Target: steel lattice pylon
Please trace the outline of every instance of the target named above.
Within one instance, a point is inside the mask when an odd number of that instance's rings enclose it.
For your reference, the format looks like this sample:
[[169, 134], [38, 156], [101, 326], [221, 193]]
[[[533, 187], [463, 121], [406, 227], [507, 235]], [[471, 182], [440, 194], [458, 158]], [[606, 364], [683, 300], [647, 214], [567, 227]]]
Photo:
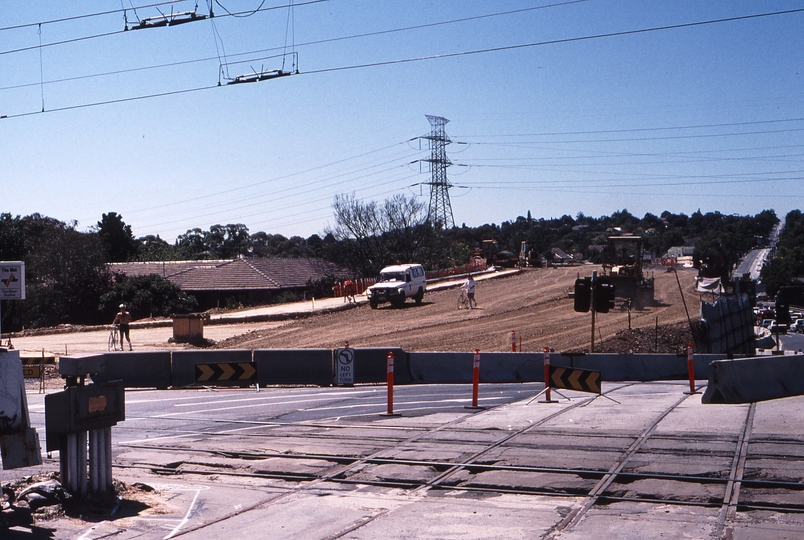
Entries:
[[430, 147], [430, 158], [425, 160], [430, 164], [431, 173], [430, 190], [430, 199], [428, 211], [428, 220], [434, 228], [442, 228], [446, 229], [455, 227], [453, 214], [448, 191], [451, 186], [447, 177], [447, 168], [451, 163], [446, 155], [446, 145], [451, 142], [445, 131], [445, 125], [450, 121], [442, 117], [425, 115], [431, 125], [431, 133], [423, 138], [428, 139]]

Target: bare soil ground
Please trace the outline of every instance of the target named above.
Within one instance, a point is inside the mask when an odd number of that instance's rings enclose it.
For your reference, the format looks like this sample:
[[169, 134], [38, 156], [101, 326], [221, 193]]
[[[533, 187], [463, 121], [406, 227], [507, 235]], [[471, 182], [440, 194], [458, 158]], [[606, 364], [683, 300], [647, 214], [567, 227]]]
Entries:
[[[545, 346], [557, 351], [589, 351], [591, 342], [591, 314], [575, 313], [571, 296], [576, 276], [589, 276], [598, 266], [526, 269], [520, 274], [503, 278], [478, 281], [476, 297], [479, 308], [472, 310], [457, 310], [457, 289], [428, 292], [423, 303], [418, 306], [409, 301], [401, 310], [385, 304], [375, 311], [365, 304], [349, 310], [296, 320], [275, 328], [255, 331], [219, 342], [219, 348], [337, 348], [347, 342], [354, 347], [400, 347], [409, 351], [463, 351], [467, 350], [504, 351], [511, 350], [510, 339], [512, 330], [516, 332], [518, 348], [521, 339], [521, 351], [542, 351]], [[694, 288], [695, 270], [679, 269], [677, 275], [657, 266], [654, 271], [656, 304], [631, 312], [631, 332], [629, 328], [627, 308], [620, 306], [606, 314], [596, 315], [595, 352], [683, 352], [691, 339], [681, 289], [692, 320], [698, 319], [700, 299]]]

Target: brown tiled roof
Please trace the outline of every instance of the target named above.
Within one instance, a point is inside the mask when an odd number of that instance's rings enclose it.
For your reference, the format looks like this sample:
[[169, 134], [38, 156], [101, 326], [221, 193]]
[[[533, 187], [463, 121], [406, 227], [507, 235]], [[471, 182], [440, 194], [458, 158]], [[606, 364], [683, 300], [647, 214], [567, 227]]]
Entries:
[[149, 275], [156, 274], [165, 277], [197, 267], [204, 267], [217, 266], [233, 261], [229, 260], [203, 260], [199, 261], [158, 261], [136, 262], [110, 263], [109, 268], [112, 272], [119, 273], [129, 276]]
[[347, 269], [321, 259], [270, 259], [258, 258], [221, 261], [181, 261], [169, 262], [117, 263], [111, 265], [111, 270], [129, 275], [139, 275], [156, 274], [162, 275], [182, 289], [189, 291], [216, 290], [263, 290], [304, 287], [308, 281], [320, 279], [326, 276], [334, 276], [339, 279], [346, 279], [354, 276]]

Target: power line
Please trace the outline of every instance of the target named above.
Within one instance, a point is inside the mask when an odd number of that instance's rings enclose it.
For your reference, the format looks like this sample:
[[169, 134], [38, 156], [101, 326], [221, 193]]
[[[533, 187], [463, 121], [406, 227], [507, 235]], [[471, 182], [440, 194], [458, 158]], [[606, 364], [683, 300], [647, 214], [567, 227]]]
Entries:
[[[571, 1], [534, 7], [450, 20], [367, 33], [305, 42], [293, 47], [303, 47], [353, 39], [383, 35], [464, 22], [487, 18], [503, 16], [541, 9], [585, 2], [590, 0], [571, 0]], [[216, 57], [210, 57], [155, 65], [74, 77], [45, 81], [45, 84], [56, 83], [135, 72], [161, 68], [220, 60], [220, 55]], [[268, 53], [283, 50], [284, 46], [227, 55], [233, 57]], [[0, 87], [1, 90], [20, 88], [33, 85], [38, 83], [27, 83], [12, 86]], [[302, 6], [314, 2], [296, 3], [291, 7]], [[264, 58], [256, 58], [248, 61], [256, 61]], [[327, 0], [317, 0], [318, 2]]]
[[[128, 32], [128, 29], [120, 30], [84, 36], [46, 43], [40, 45], [0, 51], [0, 55], [5, 55], [24, 52], [42, 48], [43, 47], [52, 47], [100, 38], [112, 36]], [[295, 6], [302, 6], [324, 2], [329, 0], [308, 0], [308, 1], [295, 4]], [[258, 11], [267, 11], [284, 9], [288, 6], [272, 6], [263, 8]], [[217, 16], [215, 18], [234, 16], [229, 14]], [[113, 11], [112, 13], [123, 11], [122, 9]], [[182, 0], [173, 0], [171, 3]], [[204, 20], [200, 18], [197, 20]], [[35, 26], [40, 23], [32, 25]], [[26, 26], [32, 26], [29, 24]]]
[[[796, 9], [692, 22], [615, 32], [521, 44], [426, 56], [320, 69], [303, 72], [298, 74], [315, 74], [416, 62], [506, 51], [542, 46], [633, 35], [662, 31], [741, 21], [774, 16], [797, 14], [804, 12], [804, 8]], [[504, 15], [522, 10], [511, 11], [474, 17], [391, 30], [307, 43], [298, 46], [321, 43], [343, 39], [351, 39], [384, 33], [396, 32], [442, 24], [450, 24], [476, 18]], [[58, 44], [114, 35], [123, 32], [119, 31], [78, 38], [42, 45], [49, 46]], [[211, 87], [200, 87], [181, 91], [145, 95], [130, 99], [143, 99], [184, 92], [192, 92]], [[0, 51], [0, 55], [34, 49], [38, 47], [28, 47], [9, 51]], [[294, 5], [299, 6], [320, 3], [328, 0], [310, 0]], [[83, 106], [104, 105], [117, 102], [122, 100], [111, 100]], [[541, 7], [552, 7], [575, 3], [585, 0], [577, 0]], [[261, 10], [282, 9], [286, 6], [272, 6]], [[18, 115], [8, 115], [8, 117], [27, 116], [28, 112]], [[52, 111], [65, 110], [61, 108]]]
[[161, 209], [175, 206], [206, 199], [214, 199], [218, 200], [221, 196], [231, 193], [240, 192], [246, 189], [261, 187], [266, 184], [288, 179], [313, 172], [367, 156], [379, 152], [405, 144], [403, 143], [397, 143], [339, 160], [326, 164], [310, 168], [285, 175], [268, 179], [227, 190], [218, 191], [196, 197], [150, 207], [149, 210]]
[[[804, 12], [804, 8], [748, 15], [653, 27], [641, 29], [615, 32], [521, 44], [409, 58], [327, 68], [296, 73], [295, 75], [311, 75], [356, 69], [361, 69], [473, 55], [507, 51], [548, 45], [561, 44], [663, 31], [748, 20], [767, 17], [796, 14]], [[150, 94], [114, 100], [109, 100], [74, 106], [69, 106], [42, 111], [3, 115], [0, 118], [14, 118], [49, 112], [53, 112], [146, 99], [199, 91], [213, 88], [216, 86], [204, 86], [189, 89]], [[114, 35], [122, 32], [113, 32], [42, 45], [46, 46]], [[0, 51], [0, 55], [34, 49], [38, 47], [29, 47], [12, 51]], [[308, 0], [310, 1], [294, 5], [299, 6], [323, 2], [328, 0]], [[359, 35], [348, 37], [309, 43], [318, 43], [340, 39], [349, 39], [365, 36]], [[285, 6], [262, 8], [264, 10], [285, 8]], [[450, 24], [445, 22], [436, 24]], [[209, 59], [203, 61], [215, 60]]]
[[413, 58], [368, 63], [309, 71], [305, 74], [312, 74], [391, 65], [464, 56], [522, 49], [550, 45], [561, 44], [624, 36], [709, 25], [747, 20], [766, 17], [795, 14], [804, 12], [804, 8], [798, 9], [741, 16], [662, 26], [634, 30], [597, 34], [572, 38], [567, 38], [522, 44], [496, 47], [451, 53], [447, 53]]
[[183, 2], [188, 0], [165, 0], [161, 2], [129, 8], [124, 8], [87, 14], [72, 16], [32, 23], [27, 23], [4, 27], [0, 27], [0, 31], [14, 30], [58, 23], [66, 22], [88, 18], [123, 13], [129, 10], [144, 9]]
[[[625, 133], [684, 130], [693, 129], [702, 129], [743, 126], [773, 124], [791, 122], [799, 122], [804, 121], [804, 116], [799, 118], [768, 120], [722, 123], [661, 127], [636, 128], [582, 131], [556, 132], [535, 133], [527, 134], [513, 134], [497, 135], [503, 137], [520, 137], [543, 136], [568, 136]], [[464, 136], [460, 138], [467, 139], [483, 136]]]

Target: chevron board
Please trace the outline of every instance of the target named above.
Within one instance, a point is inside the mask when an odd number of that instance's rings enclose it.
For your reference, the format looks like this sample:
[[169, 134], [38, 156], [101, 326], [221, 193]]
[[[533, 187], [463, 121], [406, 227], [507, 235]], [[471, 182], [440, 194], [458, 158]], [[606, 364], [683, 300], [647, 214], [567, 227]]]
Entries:
[[551, 365], [549, 373], [549, 387], [568, 389], [586, 392], [601, 394], [600, 375], [599, 371], [564, 368]]
[[238, 363], [224, 363], [202, 364], [200, 363], [195, 365], [195, 376], [196, 382], [216, 382], [229, 381], [233, 382], [252, 381], [256, 379], [257, 370], [256, 364], [248, 362], [240, 362]]

